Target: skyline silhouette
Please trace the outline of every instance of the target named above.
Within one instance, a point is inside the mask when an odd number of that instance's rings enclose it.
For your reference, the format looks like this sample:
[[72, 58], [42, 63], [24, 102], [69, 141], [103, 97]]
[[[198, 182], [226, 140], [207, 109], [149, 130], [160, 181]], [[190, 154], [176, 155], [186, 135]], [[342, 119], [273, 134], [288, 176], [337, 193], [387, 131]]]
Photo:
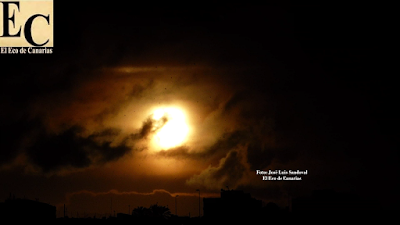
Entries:
[[273, 202], [266, 203], [251, 197], [250, 193], [245, 193], [241, 190], [228, 190], [221, 189], [219, 198], [202, 198], [204, 214], [200, 217], [198, 216], [179, 216], [171, 212], [169, 207], [160, 205], [157, 203], [153, 204], [148, 207], [139, 206], [133, 209], [130, 213], [116, 212], [108, 214], [95, 213], [93, 216], [85, 213], [74, 216], [69, 214], [65, 205], [64, 206], [62, 216], [56, 216], [56, 207], [36, 200], [23, 199], [10, 195], [4, 202], [0, 202], [0, 216], [3, 220], [7, 219], [16, 220], [73, 222], [79, 220], [90, 220], [93, 222], [107, 221], [111, 223], [120, 222], [135, 223], [158, 224], [175, 224], [179, 223], [190, 224], [208, 224], [218, 222], [233, 222], [239, 220], [250, 222], [256, 222], [264, 218], [269, 218], [269, 221], [282, 222], [293, 221], [300, 215], [299, 221], [305, 218], [319, 218], [319, 216], [325, 216], [339, 218], [349, 218], [353, 219], [358, 218], [359, 222], [366, 219], [358, 217], [371, 213], [375, 215], [384, 215], [390, 211], [383, 210], [367, 199], [362, 199], [354, 193], [341, 193], [330, 190], [314, 190], [311, 195], [303, 196], [293, 199], [289, 205], [282, 207]]

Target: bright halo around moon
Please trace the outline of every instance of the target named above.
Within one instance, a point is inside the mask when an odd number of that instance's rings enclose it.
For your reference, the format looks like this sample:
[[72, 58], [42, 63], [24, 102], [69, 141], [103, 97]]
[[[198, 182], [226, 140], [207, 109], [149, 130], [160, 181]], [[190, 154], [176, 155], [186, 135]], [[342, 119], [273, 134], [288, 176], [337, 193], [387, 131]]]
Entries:
[[153, 113], [153, 119], [158, 123], [163, 123], [166, 121], [158, 130], [154, 136], [156, 144], [163, 149], [167, 149], [181, 145], [185, 140], [189, 132], [189, 128], [187, 124], [185, 115], [182, 110], [175, 108], [158, 108]]

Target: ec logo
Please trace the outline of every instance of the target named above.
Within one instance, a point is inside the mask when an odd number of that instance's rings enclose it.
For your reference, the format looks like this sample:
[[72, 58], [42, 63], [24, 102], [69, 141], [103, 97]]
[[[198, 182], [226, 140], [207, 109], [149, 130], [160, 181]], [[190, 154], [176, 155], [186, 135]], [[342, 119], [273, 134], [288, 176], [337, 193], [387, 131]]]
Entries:
[[19, 1], [0, 1], [0, 47], [53, 47], [53, 0], [21, 0]]

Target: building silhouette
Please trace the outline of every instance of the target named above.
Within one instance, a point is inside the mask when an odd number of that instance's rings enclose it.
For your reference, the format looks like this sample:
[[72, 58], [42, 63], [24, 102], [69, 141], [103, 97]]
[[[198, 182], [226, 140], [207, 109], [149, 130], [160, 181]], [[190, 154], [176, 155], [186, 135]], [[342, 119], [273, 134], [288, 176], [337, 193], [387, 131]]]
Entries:
[[1, 203], [0, 204], [0, 216], [4, 221], [4, 219], [19, 220], [56, 220], [56, 207], [49, 204], [43, 203], [38, 201], [26, 199], [20, 199], [10, 198]]
[[361, 212], [371, 210], [371, 204], [361, 199], [357, 195], [350, 193], [339, 193], [332, 190], [314, 190], [311, 196], [305, 196], [292, 199], [292, 213], [305, 213], [309, 212], [330, 213], [334, 214], [340, 212]]
[[241, 219], [250, 220], [257, 218], [260, 214], [262, 207], [262, 201], [252, 198], [251, 195], [240, 190], [225, 190], [221, 189], [221, 198], [203, 198], [203, 207], [204, 218], [208, 220], [232, 220]]

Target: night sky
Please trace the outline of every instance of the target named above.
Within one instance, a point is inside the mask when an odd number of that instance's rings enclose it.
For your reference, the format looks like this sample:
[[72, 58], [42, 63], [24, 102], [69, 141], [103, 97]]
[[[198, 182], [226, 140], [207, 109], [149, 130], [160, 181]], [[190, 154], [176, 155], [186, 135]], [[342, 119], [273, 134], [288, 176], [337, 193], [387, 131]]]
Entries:
[[[127, 212], [138, 206], [167, 205], [175, 214], [175, 195], [178, 202], [178, 215], [198, 216], [198, 188], [202, 197], [218, 197], [221, 188], [243, 190], [266, 203], [272, 201], [285, 208], [291, 198], [312, 194], [312, 190], [329, 189], [339, 192], [352, 192], [383, 209], [398, 209], [399, 191], [397, 171], [399, 160], [398, 152], [399, 118], [396, 74], [389, 68], [393, 60], [388, 56], [392, 49], [387, 42], [390, 16], [378, 7], [267, 5], [187, 5], [178, 7], [146, 6], [116, 2], [105, 4], [78, 6], [57, 1], [54, 10], [54, 53], [50, 55], [0, 55], [1, 74], [0, 91], [0, 201], [4, 201], [11, 193], [19, 198], [35, 199], [57, 206], [57, 216], [62, 216], [62, 208], [65, 203], [70, 216]], [[301, 181], [264, 181], [254, 171], [269, 170], [309, 170]], [[175, 119], [183, 122], [167, 132], [170, 139], [179, 136], [176, 144], [161, 145], [159, 132]], [[177, 110], [185, 116], [175, 118], [168, 110]], [[161, 118], [155, 118], [156, 110], [164, 110]]]

